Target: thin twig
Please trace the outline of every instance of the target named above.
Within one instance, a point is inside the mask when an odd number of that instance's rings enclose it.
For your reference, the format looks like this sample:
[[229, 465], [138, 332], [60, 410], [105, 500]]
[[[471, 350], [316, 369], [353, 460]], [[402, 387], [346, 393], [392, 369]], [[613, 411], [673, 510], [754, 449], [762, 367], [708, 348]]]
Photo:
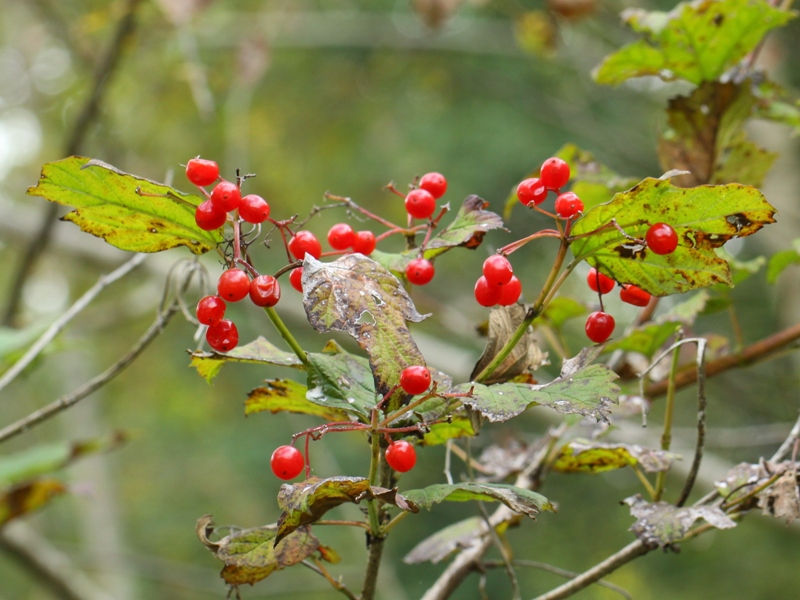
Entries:
[[321, 564], [315, 564], [305, 559], [301, 564], [306, 567], [322, 576], [330, 583], [333, 588], [341, 593], [351, 600], [360, 600], [354, 593], [349, 590], [345, 584], [338, 580], [333, 578]]
[[681, 493], [675, 505], [681, 507], [684, 505], [692, 490], [696, 480], [702, 460], [705, 445], [706, 423], [706, 407], [707, 405], [705, 391], [705, 357], [706, 341], [700, 338], [697, 343], [697, 369], [698, 373], [697, 384], [698, 407], [697, 422], [697, 437], [693, 462]]
[[111, 273], [102, 275], [95, 284], [49, 327], [28, 350], [0, 379], [0, 390], [2, 390], [39, 356], [39, 355], [66, 326], [69, 322], [91, 303], [104, 289], [126, 275], [142, 263], [147, 255], [143, 254], [136, 254], [126, 262]]
[[781, 461], [789, 452], [792, 448], [797, 440], [800, 439], [800, 418], [799, 416], [787, 437], [769, 461], [774, 463]]

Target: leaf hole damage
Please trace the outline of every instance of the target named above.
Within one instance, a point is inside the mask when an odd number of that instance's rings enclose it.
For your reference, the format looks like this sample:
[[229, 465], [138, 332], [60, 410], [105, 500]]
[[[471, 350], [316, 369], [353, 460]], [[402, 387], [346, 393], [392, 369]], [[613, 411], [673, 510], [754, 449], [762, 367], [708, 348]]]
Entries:
[[646, 246], [637, 242], [626, 242], [613, 248], [613, 249], [620, 257], [624, 259], [643, 260], [647, 253]]

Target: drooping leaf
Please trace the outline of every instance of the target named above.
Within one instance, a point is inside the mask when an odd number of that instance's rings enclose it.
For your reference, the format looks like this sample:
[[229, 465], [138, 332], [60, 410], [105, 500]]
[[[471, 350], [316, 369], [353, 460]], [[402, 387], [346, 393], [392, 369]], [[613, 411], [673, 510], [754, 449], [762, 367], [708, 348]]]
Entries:
[[[775, 210], [756, 188], [735, 184], [681, 188], [672, 185], [668, 180], [647, 178], [629, 191], [618, 194], [608, 203], [597, 206], [576, 222], [572, 230], [573, 236], [592, 234], [574, 241], [571, 248], [576, 257], [584, 258], [603, 273], [621, 283], [632, 283], [657, 296], [679, 293], [719, 283], [731, 284], [728, 263], [713, 251], [731, 238], [751, 235], [766, 224], [773, 223]], [[630, 237], [642, 239], [650, 225], [659, 222], [669, 223], [677, 232], [679, 241], [677, 249], [669, 255], [657, 255], [641, 244], [625, 237], [616, 228], [607, 226], [614, 219]], [[607, 227], [598, 233], [592, 233], [602, 227]]]
[[229, 362], [238, 362], [258, 364], [266, 364], [303, 369], [302, 363], [295, 354], [279, 349], [263, 337], [258, 337], [257, 339], [247, 344], [237, 347], [225, 354], [221, 354], [214, 352], [191, 352], [191, 361], [190, 366], [195, 368], [202, 377], [209, 383], [216, 377], [223, 365]]
[[574, 440], [561, 448], [552, 468], [557, 471], [568, 472], [600, 473], [625, 467], [639, 465], [647, 472], [659, 472], [669, 470], [674, 460], [681, 458], [679, 455], [665, 451], [647, 448], [637, 445], [592, 442], [584, 440]]
[[787, 250], [780, 251], [774, 254], [769, 260], [767, 271], [767, 280], [770, 284], [774, 284], [781, 273], [789, 266], [795, 264], [800, 264], [800, 239], [795, 239], [792, 243], [792, 248]]
[[128, 433], [119, 431], [105, 437], [79, 441], [37, 446], [11, 455], [0, 456], [0, 488], [15, 485], [42, 475], [58, 470], [87, 455], [109, 451], [116, 448], [128, 439]]
[[[492, 309], [489, 316], [487, 342], [483, 352], [472, 371], [470, 379], [476, 378], [492, 361], [509, 340], [526, 317], [526, 308], [518, 304], [514, 304], [510, 306], [499, 306]], [[508, 356], [483, 383], [487, 385], [494, 383], [506, 382], [521, 374], [533, 372], [546, 362], [547, 354], [540, 349], [534, 338], [533, 330], [529, 328]]]
[[416, 504], [403, 495], [398, 494], [396, 490], [370, 486], [368, 479], [357, 477], [336, 477], [320, 479], [312, 477], [306, 481], [293, 484], [283, 484], [278, 495], [278, 503], [283, 512], [279, 519], [276, 543], [299, 527], [313, 523], [321, 518], [326, 512], [344, 503], [359, 503], [363, 500], [376, 499], [395, 505], [405, 511], [418, 512]]
[[[352, 336], [367, 353], [377, 393], [382, 396], [398, 383], [401, 371], [411, 365], [425, 365], [424, 358], [408, 330], [406, 321], [419, 322], [426, 317], [417, 312], [412, 301], [396, 277], [375, 261], [360, 254], [349, 254], [330, 263], [323, 263], [306, 254], [303, 274], [304, 306], [310, 323], [318, 331], [343, 331]], [[404, 397], [402, 390], [389, 401], [389, 409], [397, 408]]]
[[683, 79], [698, 85], [702, 82], [715, 80], [741, 60], [759, 44], [767, 32], [788, 22], [795, 14], [774, 7], [765, 0], [697, 0], [682, 3], [669, 13], [645, 11], [641, 9], [628, 9], [623, 14], [623, 18], [634, 30], [644, 34], [645, 38], [628, 45], [606, 58], [593, 74], [597, 83], [615, 85], [633, 77], [656, 75], [665, 80]]
[[14, 518], [20, 517], [39, 509], [48, 503], [56, 497], [66, 493], [67, 489], [60, 481], [53, 479], [38, 479], [0, 490], [0, 527]]
[[800, 480], [796, 465], [787, 462], [786, 471], [768, 488], [761, 492], [758, 499], [758, 506], [762, 508], [762, 513], [779, 519], [783, 519], [787, 525], [800, 518]]
[[185, 245], [193, 254], [202, 254], [216, 247], [224, 239], [220, 231], [203, 231], [194, 220], [195, 208], [204, 200], [198, 196], [183, 193], [168, 186], [125, 173], [101, 161], [75, 156], [45, 164], [37, 186], [29, 188], [28, 193], [57, 203], [75, 207], [64, 219], [76, 223], [82, 230], [104, 239], [110, 244], [123, 250], [138, 252], [157, 252]]
[[554, 510], [552, 504], [543, 496], [533, 491], [505, 484], [464, 482], [453, 484], [436, 484], [421, 489], [409, 490], [404, 493], [406, 500], [412, 502], [419, 507], [430, 510], [433, 505], [446, 501], [464, 502], [469, 501], [498, 501], [504, 504], [513, 511], [534, 518], [542, 510]]
[[297, 529], [276, 544], [277, 526], [271, 525], [236, 531], [214, 543], [208, 538], [214, 531], [213, 523], [209, 514], [198, 520], [196, 530], [200, 541], [213, 552], [218, 559], [226, 564], [219, 575], [229, 584], [235, 586], [246, 584], [252, 585], [264, 579], [274, 572], [297, 564], [317, 553], [324, 559], [329, 555], [316, 537], [311, 534], [310, 527], [306, 526]]
[[676, 177], [675, 182], [682, 186], [688, 187], [705, 184], [741, 183], [759, 187], [777, 155], [760, 148], [748, 139], [742, 128], [753, 112], [756, 100], [751, 91], [751, 81], [739, 83], [704, 82], [688, 96], [678, 96], [671, 99], [667, 110], [668, 126], [659, 138], [659, 157], [662, 168], [667, 172], [673, 168], [690, 172]]
[[245, 416], [260, 412], [267, 411], [274, 413], [283, 411], [318, 416], [330, 421], [348, 421], [348, 413], [338, 409], [309, 401], [306, 396], [307, 392], [306, 386], [292, 380], [266, 380], [263, 385], [251, 391], [245, 403]]
[[679, 541], [686, 535], [697, 520], [702, 519], [714, 527], [720, 529], [733, 528], [737, 524], [719, 508], [707, 506], [679, 508], [666, 502], [649, 503], [638, 494], [623, 501], [630, 506], [631, 514], [638, 519], [630, 528], [643, 543], [650, 545], [656, 545], [663, 547]]
[[347, 352], [334, 342], [329, 342], [321, 353], [309, 353], [308, 357], [311, 367], [308, 373], [309, 384], [305, 399], [319, 406], [356, 415], [362, 422], [368, 422], [371, 409], [376, 405], [376, 393], [373, 386], [373, 379], [369, 363], [366, 359]]
[[569, 320], [575, 318], [583, 316], [587, 313], [586, 307], [581, 303], [569, 297], [563, 296], [559, 296], [550, 301], [542, 314], [534, 320], [534, 326], [544, 324], [558, 330]]

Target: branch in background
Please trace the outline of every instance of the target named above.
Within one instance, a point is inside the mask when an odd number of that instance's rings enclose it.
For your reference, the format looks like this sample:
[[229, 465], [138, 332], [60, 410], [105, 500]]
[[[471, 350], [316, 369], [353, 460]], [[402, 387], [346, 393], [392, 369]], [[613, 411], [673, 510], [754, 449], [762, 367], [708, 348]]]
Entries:
[[38, 583], [52, 591], [55, 596], [63, 600], [113, 600], [111, 596], [80, 571], [74, 568], [67, 556], [52, 546], [28, 527], [21, 523], [13, 523], [0, 530], [0, 549], [23, 565], [35, 578]]
[[19, 360], [0, 378], [0, 390], [2, 390], [39, 356], [39, 355], [66, 326], [69, 322], [91, 303], [100, 292], [113, 283], [126, 275], [142, 263], [147, 256], [143, 254], [137, 254], [111, 273], [101, 276], [96, 283], [47, 329]]
[[679, 507], [683, 506], [690, 494], [697, 478], [705, 447], [706, 427], [706, 406], [705, 383], [706, 379], [705, 368], [705, 359], [706, 339], [699, 339], [697, 343], [697, 386], [698, 404], [697, 427], [697, 434], [694, 459], [689, 474], [676, 504]]
[[[143, 0], [127, 0], [123, 14], [109, 48], [96, 69], [93, 86], [88, 98], [76, 120], [64, 150], [67, 156], [79, 153], [91, 124], [98, 115], [100, 104], [111, 76], [119, 64], [123, 48], [135, 29], [135, 12]], [[58, 214], [60, 205], [52, 202], [47, 208], [43, 219], [37, 232], [26, 248], [17, 269], [11, 279], [10, 294], [3, 318], [3, 324], [7, 326], [13, 325], [19, 308], [23, 287], [36, 262], [47, 246]]]

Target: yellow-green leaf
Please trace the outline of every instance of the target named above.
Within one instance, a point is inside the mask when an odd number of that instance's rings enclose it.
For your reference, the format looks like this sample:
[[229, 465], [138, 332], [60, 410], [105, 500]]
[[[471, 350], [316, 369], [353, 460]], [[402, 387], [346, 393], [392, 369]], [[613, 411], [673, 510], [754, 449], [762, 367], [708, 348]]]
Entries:
[[345, 421], [349, 419], [347, 413], [338, 409], [311, 402], [306, 398], [307, 390], [306, 386], [292, 380], [266, 380], [263, 385], [251, 391], [245, 403], [245, 414], [249, 415], [260, 412], [267, 411], [274, 413], [283, 411], [318, 416], [330, 421]]

